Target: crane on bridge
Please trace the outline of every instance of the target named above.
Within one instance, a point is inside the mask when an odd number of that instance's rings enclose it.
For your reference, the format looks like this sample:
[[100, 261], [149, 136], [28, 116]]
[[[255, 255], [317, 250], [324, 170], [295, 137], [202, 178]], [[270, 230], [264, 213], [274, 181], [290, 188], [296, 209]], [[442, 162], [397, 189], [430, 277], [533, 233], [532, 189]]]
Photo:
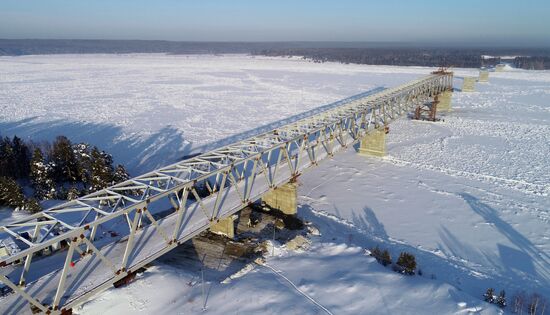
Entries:
[[[434, 122], [438, 120], [437, 116], [438, 106], [440, 103], [440, 95], [435, 95], [432, 100], [429, 101], [422, 104], [418, 104], [414, 111], [412, 118], [415, 120], [425, 120]], [[452, 74], [452, 71], [450, 71], [451, 66], [441, 66], [436, 70], [430, 73], [437, 75], [445, 75]]]

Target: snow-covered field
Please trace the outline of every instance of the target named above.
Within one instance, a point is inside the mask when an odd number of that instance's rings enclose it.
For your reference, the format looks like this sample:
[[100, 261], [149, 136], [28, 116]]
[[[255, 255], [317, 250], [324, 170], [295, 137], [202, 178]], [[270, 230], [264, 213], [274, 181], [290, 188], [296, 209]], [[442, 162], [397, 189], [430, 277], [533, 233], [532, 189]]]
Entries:
[[[550, 296], [550, 71], [511, 71], [491, 74], [489, 83], [477, 84], [478, 93], [453, 93], [453, 111], [436, 124], [402, 119], [391, 124], [386, 159], [360, 157], [350, 149], [300, 177], [300, 215], [322, 231], [307, 252], [295, 253], [281, 248], [266, 262], [278, 272], [260, 265], [228, 283], [221, 283], [227, 275], [206, 273], [206, 314], [254, 314], [259, 312], [301, 314], [326, 313], [320, 305], [333, 314], [461, 314], [483, 309], [483, 314], [499, 312], [479, 299], [487, 287], [506, 290], [509, 297], [518, 290]], [[250, 131], [311, 109], [372, 89], [397, 85], [431, 72], [426, 68], [309, 63], [295, 58], [286, 59], [242, 56], [88, 55], [0, 57], [0, 134], [51, 140], [60, 133], [76, 141], [87, 141], [113, 153], [116, 161], [126, 163], [133, 175], [176, 160], [189, 153], [200, 152], [246, 136]], [[76, 311], [87, 314], [180, 313], [199, 312], [202, 308], [200, 273], [181, 264], [159, 262], [136, 282], [122, 289], [108, 291]], [[364, 254], [364, 249], [376, 245], [389, 249], [394, 258], [403, 250], [414, 253], [424, 276], [406, 277], [393, 273]], [[478, 75], [475, 69], [456, 70], [455, 87], [460, 88], [463, 75]]]
[[[140, 173], [179, 159], [193, 151], [205, 151], [204, 145], [214, 147], [225, 141], [235, 141], [231, 137], [258, 127], [281, 120], [295, 114], [382, 86], [391, 86], [414, 79], [426, 70], [412, 69], [405, 71], [380, 67], [373, 71], [357, 66], [342, 66], [338, 64], [317, 65], [296, 59], [280, 59], [254, 58], [240, 55], [226, 56], [170, 56], [154, 55], [75, 55], [0, 57], [0, 129], [3, 134], [16, 134], [34, 139], [51, 139], [60, 134], [64, 134], [75, 141], [87, 141], [113, 153], [117, 162], [126, 162], [131, 173]], [[397, 77], [385, 75], [395, 71], [403, 74]]]

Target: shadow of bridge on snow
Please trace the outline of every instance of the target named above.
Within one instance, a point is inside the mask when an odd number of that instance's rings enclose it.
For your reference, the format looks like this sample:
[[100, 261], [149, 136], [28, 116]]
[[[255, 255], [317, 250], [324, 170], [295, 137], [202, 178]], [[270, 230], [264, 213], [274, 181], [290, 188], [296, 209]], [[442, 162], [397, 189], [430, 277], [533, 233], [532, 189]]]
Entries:
[[251, 129], [247, 131], [233, 135], [217, 141], [212, 142], [196, 148], [192, 152], [205, 152], [227, 145], [249, 138], [253, 136], [267, 132], [277, 128], [320, 113], [324, 111], [329, 110], [344, 104], [361, 98], [367, 96], [375, 94], [386, 89], [385, 87], [377, 87], [370, 90], [347, 98], [339, 101], [321, 106], [274, 122], [266, 125]]
[[18, 137], [38, 143], [46, 141], [52, 142], [59, 135], [67, 136], [73, 143], [86, 142], [108, 152], [113, 155], [114, 162], [124, 164], [132, 176], [135, 176], [172, 163], [190, 152], [191, 148], [190, 143], [185, 140], [181, 131], [171, 126], [167, 126], [152, 134], [145, 136], [139, 133], [127, 134], [120, 127], [108, 124], [84, 122], [74, 122], [62, 120], [44, 121], [37, 117], [33, 117], [18, 121], [10, 122], [0, 122], [0, 135], [5, 136], [17, 135]]
[[169, 125], [152, 134], [146, 136], [138, 132], [128, 134], [121, 127], [104, 123], [69, 121], [59, 119], [49, 121], [45, 121], [39, 117], [33, 117], [11, 122], [0, 121], [0, 136], [11, 136], [16, 135], [24, 139], [39, 143], [45, 141], [52, 141], [59, 135], [67, 136], [73, 143], [86, 142], [112, 154], [115, 162], [124, 164], [133, 177], [141, 174], [179, 161], [190, 155], [203, 152], [236, 142], [316, 114], [366, 96], [374, 94], [385, 89], [384, 87], [377, 87], [366, 92], [329, 104], [262, 126], [237, 134], [194, 148], [190, 142], [185, 139], [183, 131]]
[[[479, 298], [488, 287], [496, 287], [503, 288], [510, 293], [528, 288], [531, 291], [546, 295], [550, 293], [544, 282], [534, 283], [528, 279], [522, 278], [520, 273], [515, 272], [509, 273], [484, 275], [454, 259], [407, 244], [389, 237], [383, 225], [377, 218], [373, 210], [365, 207], [361, 213], [352, 213], [352, 222], [341, 219], [338, 209], [335, 209], [336, 216], [322, 212], [317, 211], [307, 204], [300, 204], [298, 212], [301, 217], [308, 221], [312, 221], [321, 232], [321, 242], [339, 242], [370, 249], [376, 246], [389, 250], [393, 261], [395, 262], [400, 252], [408, 252], [414, 254], [424, 277], [434, 277], [450, 284]], [[452, 235], [446, 235], [446, 237], [454, 240], [452, 253], [474, 250], [468, 248]], [[510, 271], [511, 266], [509, 264], [506, 271]], [[502, 247], [498, 246], [502, 256]]]
[[[534, 282], [539, 282], [542, 286], [547, 288], [545, 294], [550, 294], [550, 263], [550, 256], [536, 247], [530, 240], [520, 233], [509, 224], [500, 218], [496, 210], [482, 202], [478, 198], [466, 193], [459, 194], [468, 204], [475, 213], [479, 215], [488, 223], [493, 225], [499, 233], [501, 233], [511, 243], [515, 245], [518, 249], [512, 248], [502, 244], [498, 244], [499, 253], [502, 264], [505, 268], [505, 272], [521, 277], [522, 272], [532, 277]], [[485, 255], [490, 261], [490, 256]]]

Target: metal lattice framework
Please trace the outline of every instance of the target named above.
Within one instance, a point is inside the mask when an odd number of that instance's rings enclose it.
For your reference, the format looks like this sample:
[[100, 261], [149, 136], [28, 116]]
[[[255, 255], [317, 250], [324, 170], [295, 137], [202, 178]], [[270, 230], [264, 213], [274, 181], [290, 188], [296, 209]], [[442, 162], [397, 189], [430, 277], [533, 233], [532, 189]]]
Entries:
[[16, 222], [0, 227], [0, 239], [9, 238], [19, 244], [18, 249], [0, 259], [0, 282], [13, 291], [0, 300], [2, 313], [18, 313], [30, 310], [29, 306], [47, 313], [59, 313], [82, 302], [206, 229], [219, 220], [235, 213], [258, 199], [266, 192], [289, 181], [320, 161], [356, 143], [370, 131], [382, 127], [410, 110], [452, 87], [452, 72], [430, 75], [403, 85], [361, 98], [270, 131], [142, 175], [97, 192], [32, 215]]

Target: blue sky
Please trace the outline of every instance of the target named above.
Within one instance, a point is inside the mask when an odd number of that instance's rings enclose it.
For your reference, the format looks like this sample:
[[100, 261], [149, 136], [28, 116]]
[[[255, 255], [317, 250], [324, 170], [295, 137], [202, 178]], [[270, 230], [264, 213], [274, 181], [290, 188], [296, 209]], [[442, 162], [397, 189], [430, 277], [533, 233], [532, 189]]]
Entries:
[[383, 41], [491, 43], [550, 46], [550, 1], [534, 0], [513, 1], [509, 0], [452, 0], [412, 0], [408, 1], [386, 0], [382, 1], [322, 0], [194, 0], [158, 0], [154, 1], [130, 0], [0, 0], [0, 38], [71, 38], [94, 39], [153, 39], [207, 41]]

